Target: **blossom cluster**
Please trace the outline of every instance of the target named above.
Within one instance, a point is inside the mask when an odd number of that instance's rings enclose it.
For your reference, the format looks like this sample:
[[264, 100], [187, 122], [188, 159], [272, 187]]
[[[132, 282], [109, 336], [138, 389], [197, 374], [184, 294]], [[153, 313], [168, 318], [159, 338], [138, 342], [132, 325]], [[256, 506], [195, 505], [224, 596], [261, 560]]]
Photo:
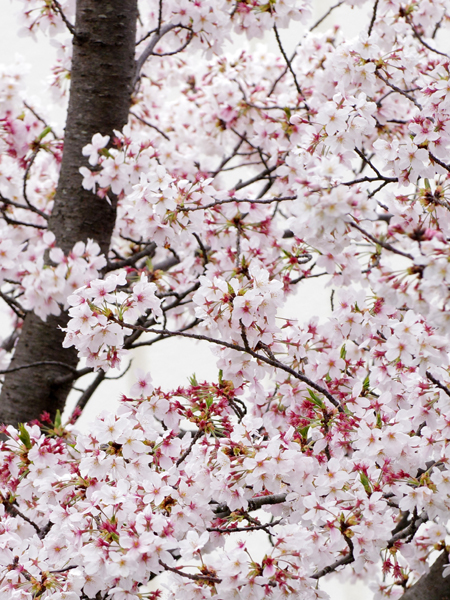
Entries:
[[155, 295], [156, 287], [155, 283], [150, 283], [145, 275], [141, 275], [140, 279], [132, 285], [129, 292], [124, 290], [128, 285], [125, 270], [115, 274], [108, 275], [105, 279], [93, 279], [85, 286], [78, 288], [76, 292], [68, 297], [70, 320], [67, 329], [67, 333], [64, 343], [64, 348], [74, 345], [77, 349], [80, 357], [85, 358], [87, 366], [92, 366], [96, 368], [120, 367], [120, 359], [124, 352], [124, 322], [133, 322], [143, 315], [151, 313], [155, 319], [162, 315], [159, 298]]
[[[124, 600], [188, 597], [201, 599], [326, 598], [319, 581], [335, 570], [369, 583], [378, 598], [397, 598], [424, 573], [435, 552], [449, 550], [450, 478], [450, 240], [450, 136], [450, 69], [440, 38], [448, 32], [450, 9], [447, 0], [371, 3], [367, 25], [353, 40], [336, 28], [321, 30], [309, 19], [310, 6], [300, 1], [141, 0], [136, 61], [153, 48], [136, 81], [128, 125], [108, 135], [96, 133], [82, 151], [81, 186], [118, 208], [112, 244], [105, 256], [94, 240], [79, 241], [67, 254], [57, 247], [49, 227], [64, 142], [42, 108], [27, 103], [21, 65], [0, 69], [0, 296], [8, 305], [13, 345], [27, 312], [43, 318], [66, 312], [65, 347], [75, 346], [84, 368], [75, 374], [120, 367], [124, 354], [173, 336], [208, 342], [216, 358], [217, 381], [197, 382], [168, 391], [154, 387], [149, 373], [140, 373], [116, 414], [101, 413], [86, 433], [76, 431], [76, 413], [64, 427], [59, 417], [5, 429], [0, 455], [0, 595], [15, 600], [76, 600], [101, 597]], [[22, 17], [26, 29], [59, 33], [74, 20], [74, 1], [26, 0]], [[257, 38], [273, 28], [277, 47], [220, 52], [229, 35]], [[71, 42], [61, 42], [61, 57], [49, 85], [64, 95], [70, 69]], [[304, 319], [301, 307], [321, 300], [310, 282], [324, 281], [320, 295], [330, 297], [329, 315]], [[298, 18], [299, 42], [291, 56], [286, 52], [280, 29]], [[10, 353], [7, 338], [2, 345], [2, 367]]]

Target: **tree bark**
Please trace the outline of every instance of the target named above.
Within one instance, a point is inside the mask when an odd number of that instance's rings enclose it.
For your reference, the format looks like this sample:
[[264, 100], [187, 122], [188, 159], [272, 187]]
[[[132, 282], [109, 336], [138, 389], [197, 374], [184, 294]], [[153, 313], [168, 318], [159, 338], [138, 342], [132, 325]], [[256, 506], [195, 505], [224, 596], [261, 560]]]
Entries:
[[[89, 143], [96, 132], [112, 136], [114, 129], [119, 130], [127, 123], [135, 64], [134, 60], [137, 11], [137, 0], [78, 0], [77, 4], [69, 105], [67, 115], [63, 156], [53, 211], [49, 221], [49, 229], [56, 235], [56, 244], [67, 254], [77, 241], [95, 240], [107, 254], [116, 217], [116, 199], [110, 195], [111, 204], [82, 188], [79, 167], [89, 165], [82, 155], [82, 148]], [[50, 317], [44, 322], [31, 312], [26, 317], [10, 368], [27, 365], [40, 361], [56, 361], [66, 363], [68, 367], [53, 365], [39, 365], [7, 374], [0, 397], [0, 422], [13, 425], [36, 418], [45, 410], [53, 417], [58, 409], [62, 410], [71, 387], [67, 377], [77, 364], [76, 350], [61, 348], [64, 334], [58, 327], [65, 327], [68, 321], [67, 312], [58, 317]]]
[[443, 565], [449, 562], [449, 558], [447, 552], [443, 551], [431, 567], [429, 572], [421, 577], [417, 583], [407, 590], [403, 596], [401, 596], [401, 600], [450, 600], [450, 576], [442, 578]]

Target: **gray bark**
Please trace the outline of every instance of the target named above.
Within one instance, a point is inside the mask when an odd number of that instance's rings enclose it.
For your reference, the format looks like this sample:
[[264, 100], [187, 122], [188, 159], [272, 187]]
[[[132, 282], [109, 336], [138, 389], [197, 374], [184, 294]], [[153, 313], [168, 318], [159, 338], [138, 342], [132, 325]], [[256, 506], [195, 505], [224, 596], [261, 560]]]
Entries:
[[401, 598], [403, 600], [450, 600], [450, 576], [443, 578], [442, 575], [443, 565], [449, 562], [449, 558], [447, 552], [443, 551], [431, 567], [429, 572], [421, 577], [417, 583], [407, 590]]
[[[83, 146], [89, 143], [96, 132], [112, 136], [114, 129], [119, 130], [127, 123], [134, 72], [134, 64], [137, 10], [137, 0], [78, 0], [77, 4], [69, 105], [66, 123], [63, 157], [54, 207], [48, 227], [56, 235], [56, 243], [66, 253], [80, 240], [94, 239], [107, 254], [115, 221], [117, 199], [111, 196], [112, 205], [82, 188], [79, 167], [89, 165], [81, 153]], [[71, 371], [63, 366], [41, 365], [7, 374], [0, 397], [0, 422], [14, 425], [36, 418], [45, 410], [54, 418], [57, 409], [62, 410], [72, 383], [66, 380]], [[73, 368], [78, 364], [75, 349], [62, 349], [64, 334], [59, 328], [67, 324], [68, 316], [64, 312], [58, 317], [49, 317], [45, 323], [32, 312], [26, 316], [10, 368], [31, 364], [38, 361], [60, 361]]]

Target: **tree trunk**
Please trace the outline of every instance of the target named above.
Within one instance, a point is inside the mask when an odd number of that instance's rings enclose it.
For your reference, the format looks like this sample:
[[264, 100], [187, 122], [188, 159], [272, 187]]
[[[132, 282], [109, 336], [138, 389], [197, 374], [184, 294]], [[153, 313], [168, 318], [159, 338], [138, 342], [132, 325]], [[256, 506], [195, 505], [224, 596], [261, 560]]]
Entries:
[[[90, 142], [95, 133], [112, 136], [114, 129], [120, 130], [127, 123], [134, 66], [137, 8], [137, 0], [78, 0], [77, 5], [69, 103], [65, 132], [64, 150], [59, 181], [49, 227], [56, 237], [56, 244], [67, 254], [77, 241], [96, 240], [104, 253], [108, 252], [116, 215], [116, 199], [110, 195], [112, 205], [82, 188], [79, 168], [88, 164], [81, 152], [83, 147]], [[39, 365], [7, 374], [0, 397], [0, 422], [14, 425], [36, 418], [45, 410], [54, 418], [57, 409], [62, 410], [72, 384], [67, 381], [71, 368], [54, 365]], [[31, 364], [40, 361], [54, 361], [63, 362], [73, 369], [77, 364], [76, 350], [62, 348], [64, 333], [58, 328], [67, 325], [68, 318], [66, 313], [43, 322], [31, 312], [26, 317], [10, 368]]]
[[448, 554], [444, 550], [431, 567], [429, 572], [421, 577], [417, 583], [407, 590], [403, 596], [401, 596], [401, 600], [450, 600], [450, 576], [442, 578], [443, 565], [449, 562]]

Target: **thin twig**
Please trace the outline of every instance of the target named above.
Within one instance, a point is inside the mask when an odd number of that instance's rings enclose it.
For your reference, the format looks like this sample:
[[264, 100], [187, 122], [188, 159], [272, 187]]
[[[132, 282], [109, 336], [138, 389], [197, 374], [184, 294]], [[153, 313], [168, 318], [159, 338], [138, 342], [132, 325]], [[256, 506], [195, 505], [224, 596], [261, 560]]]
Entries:
[[185, 207], [178, 207], [177, 210], [185, 212], [189, 212], [193, 211], [210, 209], [221, 205], [233, 203], [240, 204], [246, 203], [253, 204], [270, 204], [274, 202], [280, 202], [285, 201], [296, 200], [298, 196], [286, 196], [284, 197], [277, 197], [265, 199], [244, 199], [230, 198], [222, 200], [218, 200], [212, 203], [203, 206]]
[[177, 468], [184, 460], [185, 460], [192, 450], [193, 447], [198, 440], [202, 436], [204, 432], [200, 429], [199, 428], [191, 441], [191, 442], [189, 446], [186, 450], [179, 458], [176, 463]]
[[430, 152], [429, 151], [429, 156], [433, 162], [437, 163], [439, 165], [449, 172], [450, 172], [450, 166], [445, 163], [438, 158], [433, 154]]
[[132, 111], [130, 111], [130, 114], [139, 121], [146, 125], [147, 126], [155, 130], [167, 140], [170, 141], [170, 137], [168, 135], [155, 125], [149, 122]]
[[48, 124], [26, 101], [23, 102], [24, 105], [35, 117], [38, 120], [43, 124], [46, 129], [48, 129], [55, 139], [58, 137], [51, 127]]
[[316, 383], [300, 372], [298, 372], [281, 362], [270, 357], [259, 354], [250, 348], [246, 348], [237, 344], [230, 343], [223, 340], [219, 340], [198, 334], [192, 334], [184, 332], [150, 328], [129, 324], [119, 320], [111, 316], [110, 319], [122, 326], [133, 330], [139, 330], [148, 333], [154, 333], [158, 335], [171, 337], [174, 336], [189, 338], [212, 343], [238, 351], [247, 353], [254, 358], [286, 372], [296, 378], [310, 386], [323, 395], [337, 408], [339, 412], [345, 412], [338, 400], [327, 390], [322, 386]]
[[349, 546], [349, 553], [331, 565], [328, 566], [316, 573], [310, 576], [313, 579], [319, 579], [328, 574], [335, 571], [339, 567], [354, 562], [354, 551], [353, 544], [350, 538], [344, 536]]
[[379, 0], [375, 0], [375, 2], [373, 8], [372, 16], [370, 24], [368, 30], [368, 36], [370, 37], [376, 19], [377, 11]]
[[335, 9], [339, 7], [343, 4], [345, 0], [341, 0], [329, 8], [329, 10], [320, 18], [314, 23], [314, 25], [310, 27], [309, 31], [311, 32], [319, 26]]
[[407, 21], [411, 28], [412, 28], [414, 35], [419, 41], [423, 46], [432, 52], [444, 57], [449, 58], [450, 58], [450, 56], [447, 54], [436, 49], [431, 46], [426, 42], [423, 39], [412, 22], [412, 19], [407, 17]]
[[445, 392], [446, 395], [450, 397], [450, 389], [446, 386], [443, 384], [428, 371], [426, 371], [426, 375], [427, 377], [432, 383]]
[[387, 78], [380, 74], [379, 70], [375, 70], [375, 75], [381, 80], [389, 87], [396, 92], [404, 96], [405, 97], [417, 107], [421, 111], [423, 110], [421, 104], [416, 101], [414, 97], [410, 96], [409, 93], [393, 84], [389, 82]]
[[163, 57], [175, 55], [183, 51], [189, 44], [192, 41], [194, 34], [191, 29], [185, 42], [177, 49], [176, 50], [162, 53], [154, 53], [153, 56]]
[[366, 237], [374, 243], [382, 247], [391, 252], [409, 259], [414, 261], [414, 257], [410, 254], [399, 250], [390, 244], [382, 241], [376, 238], [362, 228], [356, 223], [350, 221], [349, 226], [353, 227], [362, 233]]
[[299, 84], [295, 73], [293, 69], [292, 64], [283, 47], [276, 25], [274, 23], [273, 28], [279, 49], [286, 63], [288, 68], [292, 75], [296, 89], [304, 104], [305, 108], [309, 111], [309, 107], [306, 102], [305, 97], [301, 88]]
[[165, 569], [184, 577], [194, 581], [203, 581], [217, 583], [221, 583], [222, 580], [216, 577], [210, 576], [211, 575], [195, 574], [195, 575], [181, 571], [180, 568], [171, 567], [165, 563], [161, 560], [159, 560], [159, 564], [165, 568]]
[[40, 149], [39, 146], [32, 154], [26, 167], [23, 179], [23, 185], [22, 190], [25, 201], [29, 208], [31, 210], [45, 219], [48, 220], [49, 216], [45, 213], [39, 209], [32, 205], [28, 198], [27, 193], [27, 183], [30, 171]]
[[257, 175], [252, 178], [248, 179], [247, 181], [238, 183], [235, 187], [235, 191], [242, 189], [265, 178], [278, 168], [278, 165], [274, 165], [274, 166], [267, 169], [266, 169]]
[[7, 224], [12, 225], [17, 225], [26, 227], [30, 227], [43, 230], [47, 230], [47, 226], [43, 225], [33, 224], [35, 223], [29, 223], [15, 219], [9, 217], [3, 209], [0, 209], [3, 218]]
[[230, 156], [227, 157], [223, 159], [218, 168], [212, 173], [211, 172], [211, 177], [215, 177], [221, 172], [223, 168], [231, 159], [235, 157], [244, 140], [241, 137], [233, 150]]
[[58, 12], [66, 26], [72, 35], [76, 36], [76, 31], [74, 26], [66, 17], [58, 0], [53, 0], [53, 4], [57, 12]]

